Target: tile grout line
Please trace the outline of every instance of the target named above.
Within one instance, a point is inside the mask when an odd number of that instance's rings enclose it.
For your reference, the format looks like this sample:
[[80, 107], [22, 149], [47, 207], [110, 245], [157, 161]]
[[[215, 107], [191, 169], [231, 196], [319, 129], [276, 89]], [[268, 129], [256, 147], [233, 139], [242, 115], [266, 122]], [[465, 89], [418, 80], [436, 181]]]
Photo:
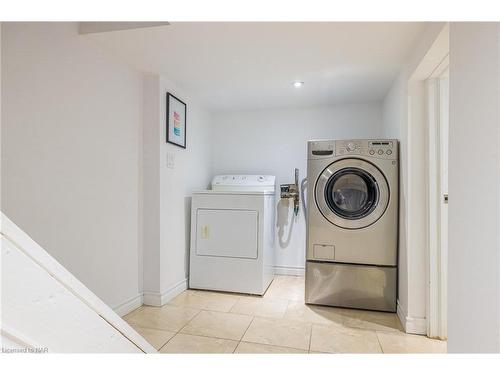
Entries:
[[162, 348], [166, 346], [164, 345], [167, 345], [176, 335], [177, 337], [177, 333], [173, 334], [175, 335], [171, 335], [173, 336], [171, 337], [158, 349], [157, 350], [158, 353], [160, 353], [161, 349], [164, 349]]
[[311, 328], [310, 332], [309, 341], [308, 353], [309, 355], [311, 351], [312, 335], [313, 325], [311, 322]]
[[[181, 334], [182, 329], [183, 329], [203, 311], [211, 311], [209, 310], [201, 309], [197, 309], [198, 311], [195, 315], [184, 324], [175, 334], [175, 335], [170, 338], [158, 351], [159, 351], [175, 337], [180, 334]], [[184, 306], [171, 305], [170, 306], [182, 307]], [[186, 307], [189, 308], [193, 308], [191, 307]], [[208, 337], [210, 336], [206, 336], [204, 337]], [[190, 335], [193, 336], [195, 335]]]
[[[173, 339], [187, 326], [202, 312], [220, 313], [224, 314], [225, 313], [239, 315], [245, 315], [252, 318], [239, 340], [231, 340], [236, 342], [236, 346], [233, 351], [234, 354], [239, 345], [243, 342], [248, 342], [243, 340], [244, 337], [257, 316], [254, 314], [245, 314], [231, 311], [245, 296], [237, 295], [230, 307], [222, 310], [209, 310], [205, 308], [175, 305], [168, 303], [166, 304], [174, 307], [189, 308], [194, 310], [198, 310], [195, 315], [191, 318], [176, 331], [173, 336], [162, 345], [158, 350], [162, 349]], [[380, 350], [384, 353], [384, 350], [381, 343], [378, 329], [369, 328], [360, 326], [345, 324], [348, 317], [342, 314], [341, 321], [341, 325], [345, 326], [351, 329], [362, 331], [373, 331], [376, 335]], [[281, 317], [279, 318], [268, 317], [264, 316], [263, 318], [275, 319], [280, 320], [285, 319], [286, 314], [290, 309], [291, 302], [295, 301], [294, 299], [284, 298], [280, 298], [281, 294], [279, 294], [275, 297], [286, 301], [286, 307]], [[314, 324], [310, 323], [309, 343], [307, 352], [311, 354], [312, 342], [312, 332]], [[129, 318], [132, 318], [142, 307], [142, 306], [130, 313]], [[162, 328], [142, 327], [144, 328], [160, 330], [166, 331]], [[207, 337], [218, 338], [210, 335], [198, 335], [201, 337]], [[261, 344], [273, 347], [280, 347], [279, 345]], [[382, 329], [379, 333], [385, 333], [386, 329]], [[277, 282], [276, 278], [270, 286], [270, 287]], [[393, 334], [392, 328], [386, 331]], [[287, 346], [283, 346], [282, 348], [292, 348]], [[269, 299], [273, 300], [276, 299], [272, 297]], [[143, 325], [139, 324], [137, 325], [140, 327]], [[396, 333], [400, 329], [396, 329]], [[257, 341], [256, 344], [260, 344]]]
[[380, 341], [379, 336], [377, 331], [374, 331], [376, 335], [379, 346], [381, 350], [382, 354], [385, 354], [384, 350]]
[[[199, 309], [198, 309], [199, 311], [190, 319], [177, 331], [176, 331], [175, 335], [174, 335], [161, 346], [159, 350], [158, 348], [158, 352], [166, 345], [178, 335], [180, 334], [181, 330], [187, 326], [194, 318], [200, 314], [203, 310]], [[172, 306], [171, 304], [170, 306]], [[178, 305], [177, 307], [179, 307]]]
[[235, 352], [238, 347], [242, 341], [243, 338], [250, 327], [254, 320], [255, 316], [252, 316], [252, 318], [249, 324], [240, 338], [240, 341], [239, 339], [238, 343], [233, 351], [233, 354], [235, 354]]
[[[159, 352], [172, 340], [181, 333], [184, 328], [203, 311], [208, 312], [212, 312], [231, 313], [232, 308], [243, 298], [240, 294], [231, 306], [227, 311], [209, 310], [201, 308], [194, 308], [192, 309], [198, 310], [197, 313], [175, 332], [165, 330], [161, 328], [156, 328], [146, 327], [136, 324], [139, 327], [164, 331], [171, 332], [175, 334], [171, 337], [162, 345], [156, 350]], [[126, 314], [130, 317], [134, 316], [139, 310], [142, 310], [145, 305], [141, 305], [141, 306], [132, 311], [128, 314]], [[254, 316], [251, 315], [252, 318], [250, 322], [242, 336], [238, 342], [233, 352], [233, 354], [241, 341], [242, 338], [248, 329], [251, 323], [253, 322]], [[176, 307], [192, 308], [187, 306], [178, 305], [172, 304], [169, 300], [165, 305]], [[126, 321], [129, 325], [132, 323]], [[203, 336], [206, 337], [213, 337], [211, 336]], [[243, 313], [238, 315], [244, 315]], [[159, 306], [160, 308], [164, 306]], [[237, 341], [236, 339], [232, 341]]]
[[[233, 351], [234, 352], [241, 341], [241, 340], [253, 321], [255, 316], [246, 314], [236, 313], [230, 311], [243, 296], [239, 296], [235, 303], [231, 307], [228, 311], [215, 310], [211, 310], [200, 308], [196, 308], [199, 311], [172, 337], [169, 341], [179, 334], [183, 334], [191, 336], [204, 337], [218, 339], [233, 341], [237, 341], [238, 343]], [[181, 333], [181, 330], [188, 326], [190, 322], [196, 318], [201, 312], [218, 313], [225, 313], [244, 316], [249, 316], [252, 318], [241, 338], [238, 340], [231, 339], [219, 337], [207, 335], [186, 333]], [[176, 306], [179, 307], [184, 307], [182, 306]], [[196, 309], [191, 307], [186, 308], [191, 308]]]
[[151, 327], [141, 326], [140, 324], [132, 323], [128, 323], [126, 320], [127, 324], [129, 324], [135, 331], [135, 326], [138, 328], [142, 329], [146, 329], [160, 331], [172, 333], [178, 333], [175, 331], [162, 328]]
[[[236, 300], [232, 306], [227, 311], [215, 310], [209, 310], [205, 308], [196, 308], [188, 306], [176, 305], [171, 304], [166, 302], [166, 305], [177, 307], [191, 308], [199, 311], [188, 321], [164, 344], [157, 350], [159, 351], [175, 337], [180, 334], [183, 329], [202, 312], [228, 313], [238, 315], [251, 316], [252, 318], [250, 322], [245, 331], [239, 340], [234, 340], [225, 338], [217, 337], [206, 335], [201, 335], [185, 334], [187, 335], [194, 336], [211, 338], [220, 339], [226, 340], [237, 341], [237, 344], [235, 348], [232, 353], [236, 350], [244, 335], [250, 326], [253, 321], [255, 317], [254, 315], [249, 315], [238, 313], [231, 312], [232, 308], [241, 300], [243, 296], [238, 296]], [[146, 326], [142, 328], [147, 328]]]
[[239, 302], [243, 297], [242, 295], [238, 295], [235, 301], [228, 310], [227, 313], [231, 313], [231, 311]]

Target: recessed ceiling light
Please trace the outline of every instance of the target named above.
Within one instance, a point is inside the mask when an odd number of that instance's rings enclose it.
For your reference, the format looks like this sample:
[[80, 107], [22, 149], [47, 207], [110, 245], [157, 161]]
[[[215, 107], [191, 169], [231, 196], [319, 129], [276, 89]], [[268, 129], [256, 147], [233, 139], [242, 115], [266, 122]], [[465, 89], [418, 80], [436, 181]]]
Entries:
[[302, 81], [295, 81], [293, 84], [293, 85], [295, 88], [299, 88], [303, 86], [304, 84], [304, 82]]

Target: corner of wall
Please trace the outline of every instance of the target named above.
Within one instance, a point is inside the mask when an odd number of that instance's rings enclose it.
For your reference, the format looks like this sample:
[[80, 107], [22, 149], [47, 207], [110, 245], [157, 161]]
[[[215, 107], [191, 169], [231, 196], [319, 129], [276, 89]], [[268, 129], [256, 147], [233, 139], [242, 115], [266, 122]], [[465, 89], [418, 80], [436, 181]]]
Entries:
[[[144, 243], [144, 271], [143, 303], [147, 305], [160, 306], [166, 303], [187, 288], [190, 221], [190, 210], [189, 199], [192, 191], [205, 189], [211, 176], [212, 160], [211, 143], [206, 140], [210, 136], [211, 114], [198, 105], [191, 95], [165, 76], [157, 75], [144, 75], [144, 144], [143, 177], [144, 191], [143, 195], [144, 207], [143, 213]], [[166, 142], [166, 92], [174, 94], [187, 104], [187, 117], [186, 148], [181, 148]]]
[[142, 293], [138, 293], [137, 295], [113, 307], [113, 311], [118, 315], [122, 317], [126, 315], [136, 309], [143, 305], [143, 295]]
[[401, 304], [398, 298], [397, 305], [397, 314], [398, 318], [403, 326], [404, 332], [411, 334], [426, 335], [427, 331], [427, 323], [426, 318], [419, 318], [409, 317], [404, 306]]
[[149, 292], [145, 291], [143, 294], [142, 302], [144, 305], [155, 306], [162, 306], [170, 301], [183, 292], [188, 289], [188, 279], [186, 278], [179, 281], [160, 293], [154, 292]]

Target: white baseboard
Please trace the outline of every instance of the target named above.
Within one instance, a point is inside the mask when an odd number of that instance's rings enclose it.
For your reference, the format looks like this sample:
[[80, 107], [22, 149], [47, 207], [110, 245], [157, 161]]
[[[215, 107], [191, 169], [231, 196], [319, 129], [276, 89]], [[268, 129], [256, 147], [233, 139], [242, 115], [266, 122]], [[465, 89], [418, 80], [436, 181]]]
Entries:
[[156, 292], [145, 291], [143, 294], [143, 303], [144, 305], [153, 306], [162, 306], [161, 301], [161, 294]]
[[406, 333], [422, 335], [426, 335], [427, 333], [427, 322], [425, 318], [406, 317], [406, 323], [405, 330], [406, 328]]
[[122, 317], [127, 314], [141, 306], [142, 306], [143, 302], [143, 296], [140, 292], [137, 296], [133, 297], [126, 301], [120, 304], [113, 308], [116, 314]]
[[409, 317], [402, 307], [398, 300], [397, 305], [397, 315], [406, 333], [412, 334], [425, 335], [427, 334], [427, 322], [425, 318], [421, 318]]
[[143, 304], [151, 306], [162, 306], [168, 302], [187, 289], [188, 283], [188, 278], [182, 280], [171, 286], [161, 293], [146, 291], [143, 294]]
[[402, 325], [406, 332], [406, 313], [403, 308], [400, 304], [399, 299], [397, 302], [397, 315]]
[[280, 266], [276, 266], [274, 267], [275, 275], [281, 275], [300, 276], [304, 276], [305, 274], [305, 268], [303, 267], [294, 267]]

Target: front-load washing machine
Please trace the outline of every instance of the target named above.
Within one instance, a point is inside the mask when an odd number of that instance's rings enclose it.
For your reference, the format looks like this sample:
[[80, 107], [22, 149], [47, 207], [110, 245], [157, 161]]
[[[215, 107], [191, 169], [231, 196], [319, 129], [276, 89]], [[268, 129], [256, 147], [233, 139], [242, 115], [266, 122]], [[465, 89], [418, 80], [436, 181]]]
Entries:
[[398, 205], [399, 170], [398, 159], [398, 140], [374, 139], [370, 140], [317, 140], [308, 142], [308, 203], [305, 297], [305, 303], [396, 312], [397, 284]]
[[189, 287], [193, 289], [202, 289], [263, 295], [274, 278], [275, 181], [275, 177], [263, 175], [218, 175], [212, 179], [212, 189], [193, 193], [191, 205], [191, 233]]

